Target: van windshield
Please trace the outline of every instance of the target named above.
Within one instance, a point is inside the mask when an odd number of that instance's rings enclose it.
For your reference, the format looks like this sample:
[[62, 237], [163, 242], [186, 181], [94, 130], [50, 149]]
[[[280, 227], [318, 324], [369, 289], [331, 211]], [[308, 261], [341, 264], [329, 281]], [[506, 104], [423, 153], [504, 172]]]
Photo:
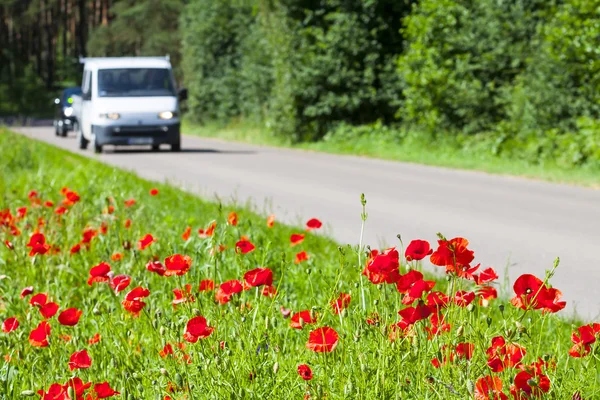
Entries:
[[102, 69], [98, 70], [98, 93], [99, 97], [127, 97], [160, 96], [175, 96], [175, 93], [170, 69], [164, 68], [123, 68], [121, 69]]

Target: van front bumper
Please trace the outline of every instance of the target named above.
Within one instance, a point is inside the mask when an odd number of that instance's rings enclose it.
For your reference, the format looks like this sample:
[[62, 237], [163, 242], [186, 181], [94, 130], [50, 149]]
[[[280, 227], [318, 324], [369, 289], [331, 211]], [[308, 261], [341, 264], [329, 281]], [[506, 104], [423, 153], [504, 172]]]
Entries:
[[174, 124], [152, 125], [112, 125], [106, 126], [92, 125], [92, 131], [95, 136], [96, 144], [102, 146], [107, 144], [112, 145], [158, 145], [163, 144], [176, 145], [180, 145], [180, 122]]

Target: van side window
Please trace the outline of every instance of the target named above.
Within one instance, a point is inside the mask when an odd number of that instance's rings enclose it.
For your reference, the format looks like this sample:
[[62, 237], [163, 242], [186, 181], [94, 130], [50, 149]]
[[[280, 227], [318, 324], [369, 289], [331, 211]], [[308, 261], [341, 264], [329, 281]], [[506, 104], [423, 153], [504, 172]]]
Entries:
[[92, 72], [88, 70], [84, 71], [84, 75], [82, 85], [82, 98], [85, 99], [90, 100], [92, 96]]

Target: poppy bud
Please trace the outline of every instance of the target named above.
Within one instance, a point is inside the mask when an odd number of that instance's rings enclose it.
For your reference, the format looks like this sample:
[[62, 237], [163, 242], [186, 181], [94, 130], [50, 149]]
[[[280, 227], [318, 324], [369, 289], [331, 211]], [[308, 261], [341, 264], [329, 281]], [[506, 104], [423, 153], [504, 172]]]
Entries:
[[490, 327], [492, 323], [492, 318], [488, 316], [486, 319], [486, 324], [487, 322], [488, 327]]
[[168, 376], [168, 371], [164, 368], [160, 368], [160, 370], [159, 370], [162, 375], [167, 376]]
[[299, 324], [302, 330], [302, 327], [303, 329], [305, 323], [303, 318], [301, 317], [300, 316], [298, 323], [299, 321]]
[[94, 308], [93, 310], [93, 314], [96, 315], [100, 315], [101, 313], [101, 312], [98, 308]]
[[472, 313], [475, 308], [472, 302], [471, 305], [470, 303], [467, 307], [467, 309], [470, 313], [471, 311]]
[[481, 303], [482, 307], [487, 308], [489, 305], [490, 304], [488, 299], [482, 299]]
[[348, 312], [347, 309], [343, 309], [341, 313], [342, 318], [348, 317], [347, 316]]
[[246, 320], [246, 318], [247, 317], [243, 316], [242, 315], [241, 322], [245, 322]]
[[453, 278], [449, 275], [446, 275], [445, 279], [448, 281], [449, 281]]
[[162, 315], [162, 311], [159, 309], [158, 308], [155, 312], [155, 316], [156, 318], [160, 318]]
[[178, 387], [183, 387], [183, 377], [178, 373], [177, 373], [174, 378], [175, 382], [177, 386]]
[[201, 315], [201, 313], [199, 309], [194, 308], [193, 311], [194, 315], [199, 316]]
[[139, 393], [143, 393], [144, 389], [143, 385], [139, 384], [137, 387], [137, 389]]
[[342, 246], [338, 246], [338, 251], [339, 251], [341, 255], [345, 255], [345, 254], [344, 250]]
[[273, 368], [273, 373], [276, 374], [278, 373], [279, 367], [279, 363], [277, 362], [275, 362]]
[[310, 275], [312, 271], [311, 268], [307, 268], [305, 272], [306, 272], [307, 275]]
[[360, 196], [361, 201], [361, 205], [364, 206], [366, 206], [366, 198], [364, 193], [361, 193], [361, 198]]
[[500, 312], [503, 313], [505, 308], [506, 307], [502, 304], [500, 304], [498, 308], [499, 308]]
[[32, 390], [25, 390], [21, 392], [21, 396], [28, 397], [34, 396], [35, 394], [36, 393]]
[[130, 393], [127, 397], [127, 400], [135, 400], [135, 396], [134, 398], [133, 394]]
[[137, 379], [139, 378], [139, 376], [137, 372], [133, 372], [132, 374], [132, 378]]
[[377, 299], [376, 298], [373, 302], [373, 303], [376, 307], [379, 303], [379, 300]]
[[272, 317], [271, 320], [271, 325], [272, 327], [276, 327], [278, 323], [278, 320], [274, 317]]
[[527, 330], [525, 326], [522, 325], [519, 321], [515, 321], [515, 324], [519, 333], [526, 333]]
[[366, 364], [362, 363], [361, 363], [360, 367], [362, 372], [363, 372], [363, 373], [367, 371], [367, 367]]
[[160, 335], [163, 336], [165, 335], [165, 327], [163, 326], [161, 326], [159, 330]]
[[359, 287], [359, 283], [357, 282], [355, 282], [354, 285], [355, 288], [358, 288]]
[[268, 316], [265, 316], [265, 330], [268, 330], [269, 328], [269, 323], [270, 321]]
[[473, 395], [474, 393], [474, 389], [475, 385], [474, 385], [473, 381], [469, 380], [468, 379], [466, 383], [467, 385], [467, 389], [469, 393], [469, 394]]
[[463, 335], [464, 331], [464, 325], [463, 327], [462, 325], [458, 327], [457, 332], [457, 336], [460, 337]]

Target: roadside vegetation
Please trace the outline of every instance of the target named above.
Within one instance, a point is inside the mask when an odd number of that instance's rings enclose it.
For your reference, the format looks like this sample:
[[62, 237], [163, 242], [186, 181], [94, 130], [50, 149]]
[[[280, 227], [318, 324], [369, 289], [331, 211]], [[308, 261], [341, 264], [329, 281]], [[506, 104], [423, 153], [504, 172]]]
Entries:
[[[585, 324], [559, 317], [567, 301], [552, 284], [553, 265], [546, 276], [535, 277], [525, 273], [507, 288], [500, 288], [495, 269], [481, 266], [467, 239], [440, 236], [436, 244], [415, 239], [388, 249], [339, 245], [319, 233], [323, 222], [317, 215], [300, 228], [281, 225], [276, 216], [260, 215], [236, 205], [208, 202], [170, 186], [143, 180], [131, 174], [3, 130], [0, 135], [0, 240], [0, 355], [0, 386], [3, 400], [33, 395], [46, 399], [112, 398], [141, 399], [305, 398], [318, 399], [373, 398], [424, 399], [472, 398], [479, 399], [593, 399], [600, 394], [598, 367], [599, 324]], [[432, 262], [437, 278], [420, 271]]]

